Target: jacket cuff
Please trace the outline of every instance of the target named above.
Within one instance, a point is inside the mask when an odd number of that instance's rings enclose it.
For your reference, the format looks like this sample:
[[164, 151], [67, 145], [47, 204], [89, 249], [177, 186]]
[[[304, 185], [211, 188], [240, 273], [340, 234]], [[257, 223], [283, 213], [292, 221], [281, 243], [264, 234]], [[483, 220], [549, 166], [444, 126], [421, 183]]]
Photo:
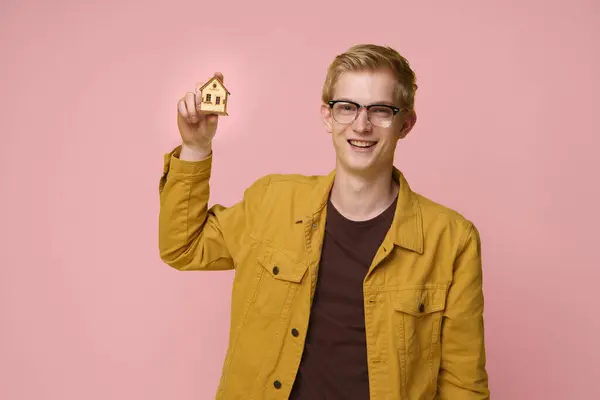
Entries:
[[212, 165], [212, 153], [205, 159], [198, 161], [189, 161], [178, 159], [181, 151], [181, 144], [170, 152], [164, 155], [164, 161], [163, 174], [166, 175], [178, 176], [191, 178], [198, 177], [202, 177], [210, 173]]

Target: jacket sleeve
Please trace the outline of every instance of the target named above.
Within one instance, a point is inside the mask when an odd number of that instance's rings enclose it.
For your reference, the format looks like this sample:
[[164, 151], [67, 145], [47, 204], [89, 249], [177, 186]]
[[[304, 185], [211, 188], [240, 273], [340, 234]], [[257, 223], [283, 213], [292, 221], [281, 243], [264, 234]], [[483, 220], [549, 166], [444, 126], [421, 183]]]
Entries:
[[266, 178], [259, 179], [245, 191], [243, 199], [229, 208], [218, 204], [208, 207], [210, 190], [209, 183], [212, 161], [212, 153], [207, 159], [200, 161], [185, 161], [178, 158], [182, 146], [178, 146], [175, 150], [165, 155], [163, 174], [159, 186], [160, 203], [159, 220], [159, 250], [161, 259], [170, 266], [178, 270], [226, 270], [235, 268], [234, 258], [239, 249], [241, 239], [246, 229], [250, 227], [255, 219], [258, 206], [266, 185]]
[[479, 232], [473, 224], [469, 223], [454, 264], [454, 277], [448, 293], [446, 308], [442, 322], [441, 339], [441, 347], [442, 355], [438, 383], [438, 400], [460, 400], [465, 399], [482, 400], [490, 398], [486, 368], [486, 362], [483, 313], [484, 303], [482, 284], [482, 270], [481, 247]]

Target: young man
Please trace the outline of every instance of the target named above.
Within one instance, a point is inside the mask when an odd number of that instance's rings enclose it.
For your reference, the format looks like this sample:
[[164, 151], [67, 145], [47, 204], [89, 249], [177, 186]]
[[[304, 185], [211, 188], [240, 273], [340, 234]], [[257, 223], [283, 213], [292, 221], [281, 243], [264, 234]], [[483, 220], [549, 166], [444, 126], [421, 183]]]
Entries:
[[201, 116], [197, 111], [199, 98], [190, 92], [178, 102], [178, 124], [183, 143], [165, 157], [164, 172], [160, 185], [160, 214], [159, 243], [161, 259], [177, 270], [235, 270], [228, 350], [216, 399], [391, 399], [489, 399], [484, 340], [482, 274], [479, 233], [472, 223], [461, 215], [412, 191], [403, 174], [393, 166], [396, 143], [410, 132], [417, 120], [414, 108], [415, 76], [407, 61], [392, 48], [373, 45], [357, 45], [335, 58], [329, 69], [323, 89], [321, 113], [336, 152], [336, 169], [326, 176], [270, 175], [260, 178], [246, 190], [240, 202], [228, 208], [218, 205], [208, 208], [212, 153], [211, 142], [217, 127], [217, 116]]

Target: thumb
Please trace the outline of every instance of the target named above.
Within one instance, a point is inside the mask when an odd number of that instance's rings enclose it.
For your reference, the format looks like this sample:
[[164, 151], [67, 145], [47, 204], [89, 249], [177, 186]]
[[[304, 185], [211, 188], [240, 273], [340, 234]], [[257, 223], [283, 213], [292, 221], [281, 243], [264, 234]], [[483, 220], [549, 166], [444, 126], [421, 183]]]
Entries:
[[214, 135], [218, 125], [218, 115], [214, 114], [209, 114], [205, 116], [205, 122], [207, 131], [210, 135]]

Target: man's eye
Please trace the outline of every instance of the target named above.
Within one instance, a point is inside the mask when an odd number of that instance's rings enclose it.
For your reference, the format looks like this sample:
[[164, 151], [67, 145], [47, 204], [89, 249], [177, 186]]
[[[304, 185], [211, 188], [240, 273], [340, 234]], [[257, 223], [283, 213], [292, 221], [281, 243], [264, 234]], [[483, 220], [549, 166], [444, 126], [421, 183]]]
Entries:
[[388, 115], [392, 113], [392, 112], [389, 108], [385, 107], [375, 107], [370, 110], [373, 112], [380, 115]]

